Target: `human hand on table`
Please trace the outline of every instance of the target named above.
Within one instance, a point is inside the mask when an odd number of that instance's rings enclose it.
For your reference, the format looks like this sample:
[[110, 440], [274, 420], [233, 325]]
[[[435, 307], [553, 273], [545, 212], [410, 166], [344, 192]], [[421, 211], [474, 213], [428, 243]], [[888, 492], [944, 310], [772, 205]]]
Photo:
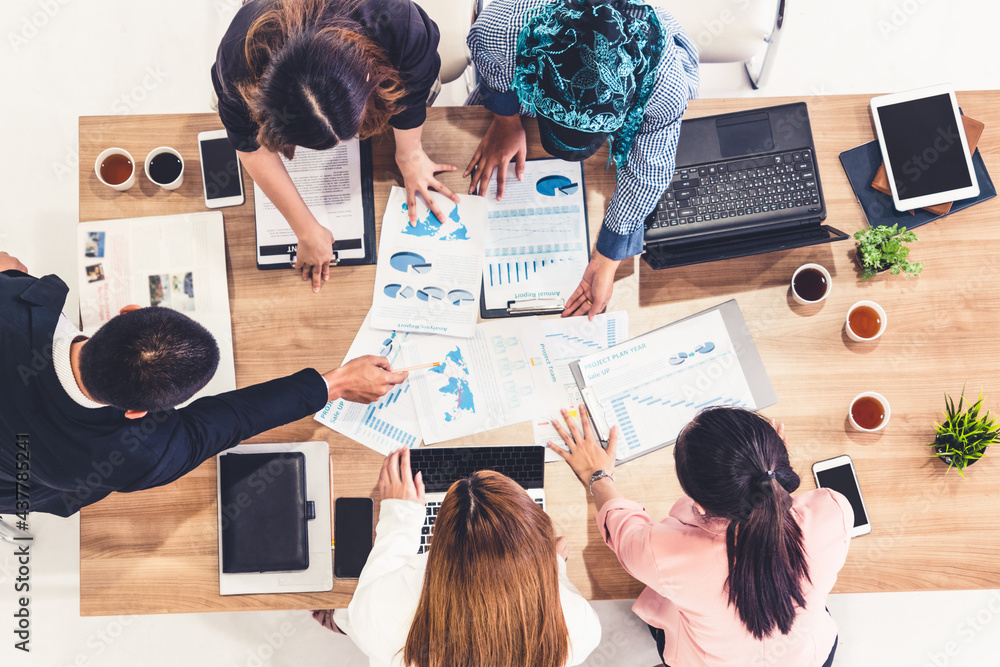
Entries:
[[6, 252], [0, 252], [0, 272], [11, 270], [15, 270], [24, 273], [28, 272], [27, 268], [15, 257], [12, 256]]
[[413, 476], [410, 464], [410, 452], [407, 447], [390, 453], [385, 459], [379, 476], [378, 485], [382, 499], [400, 499], [414, 502], [424, 505], [425, 489], [421, 471]]
[[788, 442], [783, 423], [777, 423], [775, 419], [771, 418], [769, 421], [771, 425], [776, 431], [778, 435], [782, 440], [787, 450]]
[[394, 130], [396, 145], [395, 159], [403, 177], [409, 222], [412, 227], [416, 224], [417, 217], [416, 194], [420, 194], [431, 213], [442, 223], [447, 217], [430, 194], [431, 187], [450, 199], [456, 204], [461, 203], [457, 195], [435, 178], [435, 173], [456, 171], [457, 167], [450, 164], [436, 163], [429, 158], [424, 151], [421, 144], [422, 126], [408, 130]]
[[518, 180], [523, 180], [526, 156], [526, 135], [519, 116], [496, 116], [481, 141], [463, 174], [463, 178], [472, 174], [469, 190], [469, 194], [485, 195], [494, 171], [497, 179], [497, 201], [501, 200], [504, 194], [507, 166], [512, 159], [516, 158], [515, 172]]
[[551, 442], [547, 443], [550, 448], [566, 460], [583, 485], [589, 489], [592, 473], [602, 469], [609, 475], [613, 474], [616, 458], [616, 448], [619, 431], [617, 426], [612, 428], [609, 438], [608, 449], [604, 449], [593, 432], [585, 405], [581, 404], [578, 408], [582, 430], [565, 409], [560, 412], [566, 425], [564, 427], [557, 418], [552, 420], [553, 425], [567, 447], [569, 452]]
[[570, 297], [561, 316], [587, 315], [591, 321], [596, 314], [603, 312], [606, 308], [613, 292], [615, 272], [621, 260], [612, 260], [605, 257], [595, 249], [590, 262], [586, 268], [580, 284]]
[[393, 372], [386, 357], [367, 355], [352, 360], [340, 367], [323, 375], [329, 385], [328, 402], [342, 398], [350, 402], [369, 403], [376, 401], [390, 391], [392, 387], [405, 381], [408, 376], [408, 372]]
[[555, 538], [555, 549], [558, 556], [562, 557], [564, 561], [568, 560], [570, 552], [568, 538], [564, 536], [560, 536]]
[[320, 290], [322, 282], [329, 280], [330, 263], [333, 257], [332, 247], [334, 240], [332, 232], [315, 221], [306, 232], [298, 235], [295, 270], [301, 272], [303, 282], [311, 279], [314, 293]]

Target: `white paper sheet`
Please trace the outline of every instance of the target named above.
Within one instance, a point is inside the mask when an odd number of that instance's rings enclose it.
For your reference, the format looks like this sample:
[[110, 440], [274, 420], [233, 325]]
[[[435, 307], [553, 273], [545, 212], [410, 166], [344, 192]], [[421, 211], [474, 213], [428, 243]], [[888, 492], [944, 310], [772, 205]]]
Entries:
[[[572, 418], [579, 418], [578, 407], [583, 401], [570, 367], [571, 363], [596, 352], [618, 344], [628, 339], [628, 317], [625, 311], [597, 315], [592, 322], [584, 317], [546, 319], [541, 321], [543, 337], [543, 357], [547, 363], [547, 367], [535, 367], [551, 377], [549, 386], [555, 385], [555, 392], [548, 392], [554, 400], [547, 403], [539, 402], [532, 422], [535, 445], [545, 445], [550, 441], [556, 444], [563, 442], [550, 421], [554, 418], [559, 418], [559, 409], [567, 409]], [[546, 462], [563, 460], [556, 453], [546, 448]], [[540, 386], [545, 386], [542, 379], [537, 381]]]
[[462, 194], [459, 205], [436, 193], [431, 193], [446, 216], [445, 222], [438, 222], [418, 196], [417, 226], [409, 226], [404, 188], [392, 187], [382, 224], [372, 310], [372, 326], [377, 329], [435, 333], [465, 338], [473, 336], [479, 311], [486, 207], [484, 198]]
[[[336, 241], [361, 239], [361, 248], [338, 250], [338, 259], [360, 259], [365, 256], [364, 239], [364, 220], [359, 142], [357, 138], [341, 143], [329, 150], [319, 151], [298, 147], [292, 160], [281, 158], [300, 195], [319, 223], [331, 231]], [[254, 195], [257, 241], [257, 261], [259, 265], [279, 264], [287, 265], [289, 261], [287, 247], [297, 245], [297, 238], [283, 216], [255, 182]], [[277, 255], [261, 253], [269, 247], [285, 251]]]
[[640, 337], [616, 349], [582, 358], [579, 365], [587, 387], [593, 390], [610, 426], [619, 426], [621, 433], [618, 443], [618, 458], [622, 459], [674, 439], [680, 431], [702, 408], [713, 405], [753, 406], [753, 398], [721, 313], [713, 310], [698, 317], [675, 324], [659, 333]]
[[[363, 404], [340, 400], [329, 402], [314, 418], [322, 424], [384, 455], [401, 448], [418, 446], [422, 439], [421, 432], [414, 405], [411, 383], [409, 378], [375, 403]], [[402, 349], [425, 335], [405, 332], [386, 332], [373, 329], [370, 324], [371, 316], [370, 310], [342, 363], [369, 354], [385, 356], [393, 367], [403, 367], [401, 360]]]
[[443, 361], [444, 366], [411, 373], [410, 378], [419, 422], [426, 444], [433, 444], [531, 419], [535, 404], [540, 398], [532, 367], [542, 363], [541, 328], [536, 317], [489, 321], [477, 325], [474, 337], [466, 341], [439, 336], [421, 337], [415, 344], [403, 347], [403, 359], [407, 366]]
[[566, 301], [578, 285], [588, 262], [589, 237], [587, 232], [584, 188], [582, 184], [582, 164], [555, 159], [527, 161], [523, 181], [518, 181], [514, 174], [514, 164], [509, 165], [503, 201], [496, 201], [496, 180], [492, 178], [487, 195], [488, 214], [485, 257], [483, 272], [485, 305], [490, 310], [506, 308], [510, 302], [523, 303], [541, 299]]
[[193, 399], [236, 389], [225, 257], [225, 238], [222, 212], [214, 212], [90, 222], [78, 224], [78, 260], [81, 316], [84, 334], [89, 336], [127, 305], [167, 307], [182, 312], [201, 324], [216, 337], [220, 352], [219, 366], [213, 378]]

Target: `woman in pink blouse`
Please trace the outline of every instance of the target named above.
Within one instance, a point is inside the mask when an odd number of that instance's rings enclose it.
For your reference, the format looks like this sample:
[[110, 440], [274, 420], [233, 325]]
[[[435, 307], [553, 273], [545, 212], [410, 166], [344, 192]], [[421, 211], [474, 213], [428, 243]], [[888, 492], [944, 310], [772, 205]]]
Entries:
[[789, 463], [783, 429], [747, 410], [719, 407], [702, 411], [679, 435], [674, 450], [678, 479], [687, 496], [679, 498], [666, 519], [655, 523], [640, 505], [617, 494], [613, 479], [617, 434], [614, 430], [606, 452], [595, 439], [585, 416], [582, 431], [564, 411], [567, 428], [558, 429], [570, 452], [554, 445], [596, 499], [598, 530], [628, 572], [647, 586], [632, 608], [649, 625], [665, 664], [675, 667], [830, 667], [837, 644], [837, 626], [825, 608], [826, 599], [846, 558], [854, 513], [846, 497], [824, 488], [791, 497], [801, 481]]

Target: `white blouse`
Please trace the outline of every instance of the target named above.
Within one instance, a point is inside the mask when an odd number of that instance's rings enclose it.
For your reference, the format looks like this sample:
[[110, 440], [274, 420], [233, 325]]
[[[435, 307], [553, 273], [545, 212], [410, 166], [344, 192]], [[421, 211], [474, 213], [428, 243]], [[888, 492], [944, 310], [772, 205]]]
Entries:
[[[360, 577], [353, 599], [346, 610], [337, 610], [334, 617], [337, 624], [369, 658], [371, 667], [405, 667], [402, 657], [403, 651], [421, 594], [428, 554], [417, 555], [425, 512], [424, 506], [416, 502], [396, 499], [382, 500], [374, 545]], [[600, 642], [601, 632], [600, 622], [594, 610], [567, 578], [565, 561], [558, 556], [560, 600], [569, 635], [569, 667], [581, 664]]]

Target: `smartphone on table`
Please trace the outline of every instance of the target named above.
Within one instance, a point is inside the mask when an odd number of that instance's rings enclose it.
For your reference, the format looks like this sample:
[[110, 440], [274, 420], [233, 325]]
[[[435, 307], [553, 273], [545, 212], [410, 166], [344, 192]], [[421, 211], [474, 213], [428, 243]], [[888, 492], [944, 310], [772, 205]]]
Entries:
[[229, 140], [225, 130], [215, 130], [198, 133], [198, 140], [205, 200], [207, 208], [217, 208], [241, 205], [245, 200], [240, 162], [236, 151]]
[[872, 529], [868, 513], [863, 500], [852, 459], [845, 454], [834, 458], [814, 463], [812, 467], [817, 487], [835, 490], [846, 497], [854, 510], [854, 526], [850, 537], [854, 537], [870, 533]]
[[334, 574], [336, 578], [358, 578], [366, 562], [373, 545], [372, 537], [373, 531], [373, 502], [371, 498], [352, 498], [342, 497], [335, 500], [334, 539]]

